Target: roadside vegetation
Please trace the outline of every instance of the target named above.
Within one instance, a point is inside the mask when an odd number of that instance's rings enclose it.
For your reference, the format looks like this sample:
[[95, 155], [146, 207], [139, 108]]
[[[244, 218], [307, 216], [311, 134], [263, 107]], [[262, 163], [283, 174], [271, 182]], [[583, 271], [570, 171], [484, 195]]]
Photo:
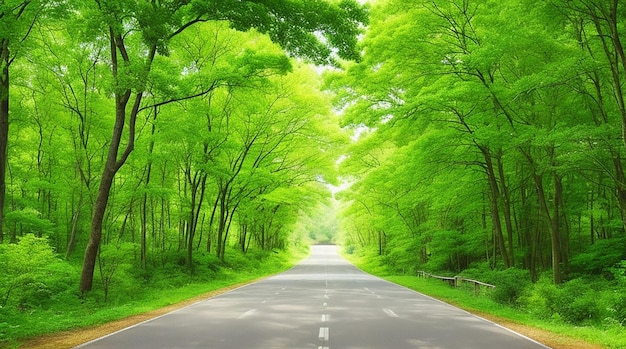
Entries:
[[622, 90], [626, 81], [625, 4], [613, 1], [589, 0], [415, 1], [387, 0], [373, 2], [370, 24], [362, 42], [364, 57], [360, 62], [349, 64], [346, 70], [327, 74], [327, 87], [337, 93], [337, 108], [342, 110], [342, 124], [355, 130], [354, 141], [347, 149], [339, 170], [351, 187], [337, 194], [341, 241], [347, 253], [365, 257], [384, 266], [384, 275], [417, 275], [418, 271], [445, 276], [459, 275], [496, 285], [486, 309], [514, 309], [514, 314], [543, 326], [565, 326], [572, 335], [585, 334], [591, 341], [615, 348], [625, 347], [626, 312], [626, 96]]
[[45, 239], [26, 236], [16, 245], [1, 245], [5, 257], [0, 264], [4, 271], [0, 279], [0, 286], [10, 285], [10, 290], [4, 289], [0, 311], [0, 348], [19, 348], [21, 344], [35, 337], [64, 331], [84, 329], [168, 306], [222, 288], [256, 279], [286, 270], [307, 254], [306, 248], [269, 252], [256, 251], [245, 255], [237, 251], [231, 251], [223, 262], [209, 254], [199, 254], [194, 260], [196, 267], [192, 276], [186, 267], [184, 253], [178, 253], [178, 258], [146, 270], [135, 267], [132, 258], [125, 258], [105, 278], [95, 277], [98, 284], [109, 283], [108, 297], [103, 287], [99, 287], [85, 297], [80, 298], [75, 279], [81, 265], [66, 261], [55, 255]]
[[460, 275], [476, 278], [478, 275], [497, 287], [492, 290], [483, 287], [477, 296], [472, 288], [454, 288], [447, 283], [437, 279], [421, 278], [412, 273], [408, 273], [390, 268], [376, 255], [375, 251], [363, 251], [351, 254], [344, 251], [343, 255], [360, 268], [367, 272], [456, 306], [507, 327], [556, 349], [567, 348], [626, 348], [626, 329], [623, 325], [624, 313], [624, 285], [626, 277], [617, 283], [594, 277], [573, 280], [561, 286], [555, 286], [549, 276], [535, 283], [525, 282], [517, 269], [495, 272], [482, 271], [478, 274], [469, 272]]

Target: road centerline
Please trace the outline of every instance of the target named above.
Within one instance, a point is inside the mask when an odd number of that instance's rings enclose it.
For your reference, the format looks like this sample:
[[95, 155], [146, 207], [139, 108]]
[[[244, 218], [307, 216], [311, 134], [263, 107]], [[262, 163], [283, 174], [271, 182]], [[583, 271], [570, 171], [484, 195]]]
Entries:
[[81, 345], [81, 349], [131, 348], [138, 349], [164, 349], [168, 348], [191, 349], [202, 347], [216, 349], [267, 348], [280, 349], [330, 349], [330, 327], [333, 327], [333, 348], [402, 349], [433, 348], [445, 349], [466, 348], [497, 349], [547, 349], [547, 347], [447, 304], [367, 274], [352, 266], [337, 254], [336, 246], [313, 246], [311, 256], [289, 271], [237, 289], [178, 310]]
[[245, 312], [238, 317], [238, 319], [242, 319], [247, 317], [250, 316], [255, 313], [257, 309], [249, 309], [249, 310]]
[[383, 312], [386, 314], [390, 317], [395, 317], [395, 318], [399, 317], [393, 310], [386, 308], [385, 309], [384, 307]]

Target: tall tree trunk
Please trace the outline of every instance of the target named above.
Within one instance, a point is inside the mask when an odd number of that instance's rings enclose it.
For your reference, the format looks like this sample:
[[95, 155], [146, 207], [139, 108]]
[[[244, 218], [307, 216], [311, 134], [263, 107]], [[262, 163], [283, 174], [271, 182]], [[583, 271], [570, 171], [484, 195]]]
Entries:
[[[147, 190], [144, 190], [142, 201], [141, 226], [141, 255], [140, 257], [142, 269], [145, 269], [147, 264], [147, 229], [148, 195]], [[145, 185], [146, 189], [149, 187], [151, 178], [152, 168], [152, 156], [154, 149], [155, 142], [153, 137], [149, 143], [148, 164], [146, 165]], [[154, 116], [151, 131], [151, 136], [154, 136], [156, 131], [156, 120], [158, 113], [158, 108], [154, 106]]]
[[[113, 147], [113, 141], [109, 149], [109, 159], [113, 153], [113, 162], [107, 161], [103, 173], [96, 200], [94, 207], [91, 226], [91, 232], [89, 241], [85, 251], [80, 283], [80, 289], [81, 293], [91, 290], [93, 285], [93, 273], [102, 235], [102, 228], [104, 216], [110, 194], [112, 183], [116, 172], [115, 167], [115, 156], [117, 153], [117, 147]], [[119, 140], [117, 145], [119, 147]]]
[[66, 259], [68, 259], [75, 250], [76, 242], [76, 236], [81, 213], [82, 209], [84, 195], [81, 187], [77, 206], [74, 211], [72, 217], [71, 230], [68, 239], [67, 247], [66, 252]]
[[501, 196], [490, 151], [485, 146], [478, 146], [485, 160], [485, 166], [490, 192], [489, 199], [490, 197], [490, 205], [493, 229], [497, 246], [502, 256], [505, 267], [508, 268], [512, 266], [508, 251], [507, 250], [502, 230], [502, 225], [500, 215], [499, 200]]
[[226, 224], [228, 217], [228, 206], [227, 202], [228, 188], [220, 184], [219, 193], [219, 204], [220, 210], [218, 219], [217, 244], [216, 251], [216, 255], [219, 259], [223, 260], [224, 256], [225, 245], [226, 237], [225, 239], [226, 231]]
[[187, 262], [190, 272], [193, 273], [193, 254], [194, 244], [193, 244], [201, 209], [203, 204], [206, 188], [206, 181], [208, 176], [206, 173], [202, 174], [197, 172], [193, 179], [188, 174], [188, 180], [190, 181], [191, 193], [191, 200], [189, 216], [189, 222], [187, 226], [188, 231], [187, 250]]
[[[0, 142], [0, 244], [4, 239], [4, 232], [3, 228], [4, 218], [4, 207], [6, 195], [6, 171], [8, 158], [9, 118], [10, 74], [10, 67], [16, 56], [11, 57], [10, 42], [9, 35], [2, 33], [6, 36], [0, 37]], [[2, 16], [3, 24], [15, 21], [14, 25], [10, 23], [8, 28], [3, 28], [3, 32], [19, 30], [17, 23], [23, 20], [27, 7], [37, 6], [31, 1], [22, 1], [13, 4], [7, 8], [3, 8]], [[35, 15], [27, 19], [30, 23], [19, 41], [24, 41], [29, 35], [38, 17], [38, 11], [35, 11]], [[4, 0], [1, 4], [6, 7]]]
[[497, 164], [500, 183], [500, 190], [502, 202], [503, 213], [505, 221], [505, 226], [507, 233], [507, 238], [508, 248], [510, 252], [509, 257], [510, 261], [509, 262], [510, 266], [515, 266], [514, 250], [514, 246], [513, 227], [511, 211], [510, 200], [510, 196], [508, 188], [506, 184], [506, 180], [502, 160], [500, 153], [497, 158]]
[[0, 55], [2, 69], [0, 77], [0, 243], [4, 242], [4, 232], [3, 228], [4, 216], [4, 208], [6, 189], [6, 176], [7, 158], [8, 154], [7, 150], [9, 126], [9, 90], [10, 86], [9, 81], [9, 65], [8, 40], [1, 40]]
[[[537, 165], [531, 155], [529, 150], [525, 150], [521, 148], [519, 149], [527, 159], [532, 171], [532, 177], [534, 181], [539, 206], [541, 212], [544, 216], [548, 227], [550, 229], [551, 251], [551, 262], [553, 273], [554, 283], [558, 284], [562, 283], [562, 275], [560, 265], [562, 261], [560, 229], [560, 217], [559, 208], [555, 207], [552, 215], [550, 212], [543, 183], [543, 177], [537, 170]], [[555, 182], [555, 189], [562, 190], [559, 185]], [[561, 193], [555, 193], [555, 199], [558, 199]], [[554, 202], [554, 206], [558, 206], [558, 202]]]
[[[135, 98], [127, 119], [127, 106], [132, 94], [131, 88], [115, 91], [115, 122], [107, 156], [96, 199], [93, 212], [90, 238], [85, 253], [79, 288], [82, 294], [92, 289], [94, 269], [102, 235], [102, 227], [111, 189], [115, 175], [124, 164], [134, 149], [136, 121], [143, 95], [142, 91], [135, 92]], [[111, 57], [111, 68], [114, 79], [118, 81], [118, 70], [119, 66], [118, 57], [118, 49], [125, 65], [130, 63], [123, 36], [115, 33], [113, 28], [109, 28], [109, 38]], [[156, 54], [156, 48], [154, 45], [150, 50], [146, 59], [146, 75]], [[128, 121], [128, 134], [126, 146], [121, 154], [119, 153], [124, 127]]]

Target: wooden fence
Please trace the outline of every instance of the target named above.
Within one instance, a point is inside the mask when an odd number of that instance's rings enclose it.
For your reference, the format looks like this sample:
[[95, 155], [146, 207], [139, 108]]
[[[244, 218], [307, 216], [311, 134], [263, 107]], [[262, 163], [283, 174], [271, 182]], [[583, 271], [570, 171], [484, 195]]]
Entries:
[[473, 287], [474, 293], [476, 295], [480, 294], [481, 288], [485, 288], [492, 289], [496, 288], [496, 286], [479, 281], [465, 278], [461, 276], [448, 277], [435, 275], [427, 273], [423, 271], [418, 271], [417, 273], [419, 277], [424, 278], [433, 278], [441, 280], [447, 283], [451, 286], [457, 288], [461, 287], [464, 285], [469, 285]]

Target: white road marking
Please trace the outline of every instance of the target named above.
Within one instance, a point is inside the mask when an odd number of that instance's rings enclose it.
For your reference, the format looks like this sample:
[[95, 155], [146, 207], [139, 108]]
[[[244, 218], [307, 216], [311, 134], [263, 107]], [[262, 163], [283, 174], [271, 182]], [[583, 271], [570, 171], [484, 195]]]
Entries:
[[321, 318], [321, 321], [324, 323], [329, 321], [330, 315], [328, 314], [323, 314]]
[[326, 293], [324, 296], [325, 299], [329, 299], [329, 297]]
[[323, 304], [323, 307], [327, 307], [328, 305], [325, 301]]
[[256, 311], [256, 309], [251, 309], [247, 311], [239, 316], [238, 319], [242, 319], [251, 315], [255, 313]]
[[319, 331], [319, 336], [318, 336], [320, 341], [325, 341], [326, 343], [329, 339], [329, 328], [327, 327], [321, 327]]
[[370, 288], [364, 287], [364, 290], [368, 292], [373, 295], [374, 294], [376, 294], [376, 292], [369, 289]]
[[393, 317], [397, 317], [395, 318], [399, 317], [395, 312], [390, 309], [386, 308], [382, 310], [384, 311], [382, 312], [385, 312], [388, 316]]

